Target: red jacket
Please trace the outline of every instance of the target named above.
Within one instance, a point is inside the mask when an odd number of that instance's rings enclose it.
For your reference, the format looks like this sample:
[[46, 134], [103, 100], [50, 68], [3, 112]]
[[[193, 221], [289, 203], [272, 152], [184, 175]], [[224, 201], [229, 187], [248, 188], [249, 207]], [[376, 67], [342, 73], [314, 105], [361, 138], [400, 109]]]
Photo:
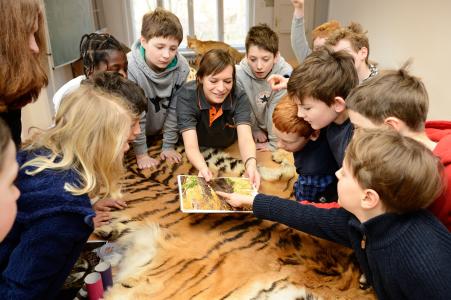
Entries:
[[445, 226], [451, 231], [451, 121], [428, 121], [426, 124], [426, 135], [432, 140], [437, 143], [433, 153], [439, 157], [444, 166], [444, 181], [446, 185], [445, 189], [441, 196], [434, 201], [429, 208], [430, 211], [434, 213]]

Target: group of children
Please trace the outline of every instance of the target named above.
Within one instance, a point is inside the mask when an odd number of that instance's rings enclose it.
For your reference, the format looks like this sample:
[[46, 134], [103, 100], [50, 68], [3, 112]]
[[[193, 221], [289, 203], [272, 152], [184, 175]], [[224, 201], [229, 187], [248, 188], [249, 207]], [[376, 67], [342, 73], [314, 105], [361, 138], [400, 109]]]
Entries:
[[[130, 51], [111, 35], [95, 33], [83, 36], [80, 45], [85, 74], [70, 81], [54, 95], [55, 121], [51, 128], [36, 133], [16, 155], [7, 127], [0, 121], [0, 186], [2, 193], [1, 205], [8, 213], [8, 218], [2, 218], [0, 236], [0, 293], [7, 299], [54, 298], [94, 227], [108, 222], [110, 210], [127, 206], [121, 199], [120, 179], [124, 173], [122, 157], [132, 143], [139, 169], [157, 166], [160, 159], [178, 163], [182, 156], [174, 149], [181, 134], [188, 159], [207, 181], [214, 177], [200, 151], [202, 147], [226, 148], [237, 141], [247, 176], [258, 189], [260, 182], [255, 151], [281, 148], [292, 152], [299, 177], [294, 187], [296, 200], [334, 203], [326, 209], [319, 204], [308, 205], [261, 194], [251, 197], [235, 194], [219, 193], [233, 206], [252, 205], [255, 216], [283, 223], [311, 234], [337, 242], [354, 249], [363, 273], [380, 298], [421, 298], [446, 299], [451, 291], [451, 212], [451, 151], [451, 122], [426, 122], [429, 101], [423, 83], [404, 69], [379, 72], [368, 60], [369, 43], [365, 33], [356, 23], [343, 29], [337, 22], [326, 23], [314, 30], [314, 50], [309, 50], [303, 30], [303, 0], [292, 0], [295, 9], [292, 36], [293, 46], [301, 65], [294, 69], [279, 55], [277, 34], [264, 24], [251, 27], [246, 38], [246, 56], [237, 67], [227, 51], [217, 49], [209, 51], [202, 57], [194, 81], [186, 82], [189, 71], [188, 61], [177, 51], [183, 37], [183, 30], [177, 16], [160, 8], [144, 15], [140, 39], [133, 44]], [[39, 5], [30, 15], [37, 25], [23, 30], [30, 41], [39, 29], [42, 9]], [[150, 141], [162, 133], [161, 157], [150, 157], [146, 151]], [[28, 43], [31, 56], [40, 52], [32, 43]], [[37, 0], [19, 0], [24, 6]], [[15, 202], [19, 197], [17, 217]]]
[[[451, 224], [451, 150], [451, 122], [442, 121], [426, 122], [429, 99], [422, 81], [408, 73], [406, 66], [396, 70], [378, 71], [368, 60], [368, 42], [357, 25], [346, 28], [334, 28], [313, 45], [324, 43], [326, 47], [297, 53], [304, 62], [294, 70], [288, 80], [279, 74], [268, 78], [275, 90], [287, 89], [289, 99], [280, 101], [274, 111], [273, 118], [275, 131], [279, 137], [279, 146], [294, 153], [295, 163], [300, 176], [295, 186], [296, 196], [301, 182], [312, 190], [319, 186], [322, 192], [327, 190], [319, 184], [335, 172], [337, 179], [338, 204], [333, 205], [307, 205], [262, 194], [248, 196], [218, 192], [233, 206], [252, 206], [257, 217], [280, 222], [303, 231], [344, 245], [353, 249], [367, 282], [381, 299], [448, 299], [450, 292]], [[304, 1], [292, 0], [295, 7], [293, 24], [303, 20], [297, 20]], [[337, 23], [327, 23], [316, 29], [323, 33], [328, 26], [337, 26]], [[287, 100], [297, 104], [296, 116], [293, 103], [289, 114]], [[322, 194], [317, 192], [315, 202], [321, 202]], [[309, 150], [317, 145], [314, 154]], [[320, 144], [322, 135], [326, 142]], [[332, 156], [335, 165], [329, 163]], [[297, 117], [303, 120], [293, 121]]]

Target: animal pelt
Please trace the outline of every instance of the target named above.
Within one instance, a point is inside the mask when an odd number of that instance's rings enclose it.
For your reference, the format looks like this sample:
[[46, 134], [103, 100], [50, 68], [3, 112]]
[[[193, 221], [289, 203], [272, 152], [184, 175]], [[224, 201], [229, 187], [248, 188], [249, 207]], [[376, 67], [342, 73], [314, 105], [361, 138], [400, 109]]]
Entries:
[[293, 161], [292, 154], [286, 151], [282, 150], [279, 150], [272, 152], [272, 160], [281, 165], [278, 168], [262, 166], [259, 167], [259, 172], [262, 178], [267, 181], [271, 182], [281, 180], [289, 180], [297, 176], [295, 166], [293, 165]]
[[[97, 229], [97, 234], [116, 242], [123, 251], [120, 261], [114, 270], [116, 284], [104, 295], [106, 299], [315, 299], [374, 299], [373, 292], [359, 289], [360, 273], [351, 250], [330, 242], [324, 241], [277, 223], [257, 219], [251, 214], [185, 214], [180, 211], [176, 175], [181, 174], [197, 174], [196, 170], [187, 161], [183, 148], [177, 148], [183, 155], [183, 162], [175, 166], [164, 162], [154, 170], [142, 172], [138, 170], [133, 155], [127, 156], [126, 161], [128, 172], [124, 182], [125, 199], [128, 205], [125, 210], [113, 212], [114, 218], [110, 224]], [[229, 171], [239, 174], [244, 170], [232, 166], [242, 164], [230, 155], [233, 151], [226, 149], [225, 153], [215, 150], [204, 153], [211, 166], [215, 164], [219, 176], [228, 175]], [[285, 182], [262, 182], [262, 188], [287, 198], [291, 193], [292, 184]], [[150, 156], [158, 157], [160, 145], [150, 147]], [[266, 164], [260, 153], [257, 157], [259, 164]]]
[[222, 49], [228, 52], [235, 62], [235, 64], [239, 64], [239, 62], [243, 59], [244, 55], [237, 50], [226, 43], [219, 41], [205, 41], [199, 40], [191, 36], [187, 36], [187, 47], [193, 49], [196, 53], [195, 66], [198, 67], [201, 59], [203, 55], [207, 52], [212, 49]]

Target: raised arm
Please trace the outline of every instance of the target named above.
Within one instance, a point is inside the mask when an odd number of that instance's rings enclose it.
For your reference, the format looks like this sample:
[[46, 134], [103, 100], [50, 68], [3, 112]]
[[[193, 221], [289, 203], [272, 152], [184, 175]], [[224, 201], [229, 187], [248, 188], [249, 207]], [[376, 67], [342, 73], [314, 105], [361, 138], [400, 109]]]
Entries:
[[292, 21], [291, 32], [291, 43], [293, 51], [299, 63], [302, 63], [307, 56], [312, 52], [308, 44], [305, 33], [304, 16], [304, 0], [291, 0], [294, 8], [294, 12]]

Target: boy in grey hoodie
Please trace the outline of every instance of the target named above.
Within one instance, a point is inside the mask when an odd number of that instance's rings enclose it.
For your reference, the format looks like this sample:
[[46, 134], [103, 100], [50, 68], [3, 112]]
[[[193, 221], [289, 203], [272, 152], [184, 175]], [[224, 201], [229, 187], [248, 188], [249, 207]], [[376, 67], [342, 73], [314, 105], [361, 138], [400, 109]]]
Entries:
[[289, 77], [292, 71], [292, 67], [280, 55], [278, 48], [278, 35], [265, 24], [261, 24], [250, 28], [246, 38], [246, 56], [237, 67], [237, 82], [245, 91], [249, 99], [251, 107], [251, 120], [254, 139], [258, 150], [275, 150], [277, 147], [277, 138], [273, 131], [272, 114], [276, 105], [285, 93], [284, 91], [273, 92], [270, 85], [266, 80], [271, 74], [276, 74]]
[[142, 23], [141, 38], [132, 45], [132, 51], [127, 55], [128, 61], [128, 78], [136, 83], [144, 90], [148, 103], [148, 112], [141, 115], [141, 134], [137, 136], [133, 144], [139, 169], [143, 169], [158, 166], [159, 160], [149, 157], [147, 150], [147, 136], [156, 135], [163, 131], [163, 143], [160, 158], [163, 160], [167, 159], [173, 162], [181, 162], [181, 155], [173, 149], [178, 139], [178, 132], [176, 116], [169, 116], [168, 112], [175, 112], [175, 110], [169, 110], [174, 94], [186, 80], [189, 73], [189, 65], [185, 58], [177, 52], [179, 45], [183, 38], [183, 29], [177, 16], [166, 10], [157, 8], [157, 9], [144, 15]]

